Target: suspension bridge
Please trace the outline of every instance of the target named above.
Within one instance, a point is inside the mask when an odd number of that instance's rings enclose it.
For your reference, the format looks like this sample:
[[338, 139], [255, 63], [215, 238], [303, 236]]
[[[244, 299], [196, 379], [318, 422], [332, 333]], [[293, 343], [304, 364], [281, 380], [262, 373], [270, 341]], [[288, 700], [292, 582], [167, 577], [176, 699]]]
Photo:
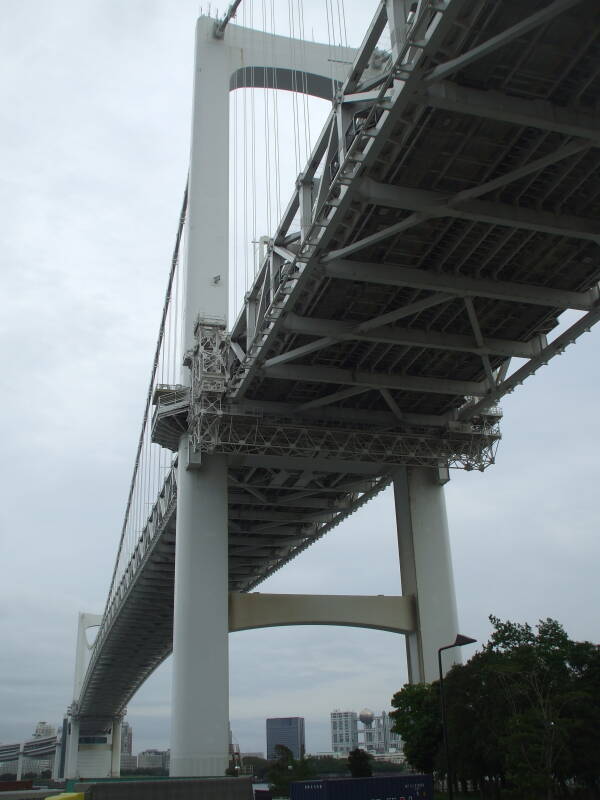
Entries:
[[[198, 19], [190, 165], [122, 531], [104, 613], [80, 615], [74, 697], [64, 729], [65, 774], [92, 777], [118, 773], [120, 719], [135, 690], [173, 652], [172, 775], [222, 775], [228, 762], [228, 632], [282, 624], [342, 624], [378, 628], [405, 634], [410, 681], [435, 679], [437, 649], [455, 639], [458, 628], [443, 487], [451, 469], [484, 470], [493, 463], [500, 436], [500, 400], [579, 338], [600, 318], [600, 171], [600, 10], [595, 0], [382, 0], [359, 48], [348, 47], [343, 19], [327, 4], [328, 44], [307, 41], [299, 16], [286, 38], [263, 8], [262, 29], [232, 23], [237, 1], [223, 19]], [[261, 595], [254, 589], [391, 483], [395, 496], [402, 593], [395, 597]], [[265, 185], [257, 192], [256, 137], [230, 146], [230, 94], [236, 131], [256, 110], [253, 100], [239, 101], [250, 90], [263, 90]], [[297, 176], [285, 207], [278, 169], [292, 140]], [[311, 142], [308, 95], [329, 101], [325, 124]], [[281, 120], [277, 104], [283, 90], [293, 98], [291, 115]], [[266, 208], [266, 232], [256, 229], [257, 204]], [[95, 625], [99, 632], [90, 645], [86, 632]], [[557, 328], [563, 311], [577, 312]]]

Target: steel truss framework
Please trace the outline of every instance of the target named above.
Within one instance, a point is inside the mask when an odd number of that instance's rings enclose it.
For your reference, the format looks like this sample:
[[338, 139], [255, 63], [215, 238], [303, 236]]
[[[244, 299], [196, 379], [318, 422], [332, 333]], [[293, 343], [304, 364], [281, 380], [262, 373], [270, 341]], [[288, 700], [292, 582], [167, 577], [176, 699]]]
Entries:
[[[192, 372], [191, 389], [164, 386], [155, 393], [154, 439], [174, 451], [183, 431], [192, 434], [191, 467], [200, 466], [204, 452], [229, 453], [229, 587], [242, 592], [254, 587], [386, 486], [397, 463], [438, 465], [442, 481], [447, 465], [485, 467], [494, 460], [500, 399], [575, 340], [599, 319], [600, 165], [600, 5], [594, 0], [422, 0], [410, 18], [398, 17], [404, 2], [382, 1], [265, 255], [243, 310], [229, 334], [216, 321], [202, 320], [197, 330], [198, 348], [187, 357]], [[170, 471], [100, 631], [83, 692], [83, 715], [114, 715], [171, 649], [176, 482]], [[555, 340], [548, 341], [562, 311], [575, 310], [582, 316]], [[377, 45], [390, 18], [392, 52], [383, 55]], [[113, 692], [106, 697], [107, 675], [119, 674], [129, 664]], [[510, 359], [524, 359], [511, 374]]]

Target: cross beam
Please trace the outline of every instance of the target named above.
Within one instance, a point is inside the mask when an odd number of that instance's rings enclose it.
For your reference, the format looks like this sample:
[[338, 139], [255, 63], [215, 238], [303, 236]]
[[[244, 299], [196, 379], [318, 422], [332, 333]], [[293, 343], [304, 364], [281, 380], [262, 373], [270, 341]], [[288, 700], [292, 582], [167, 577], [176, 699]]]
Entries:
[[600, 227], [595, 220], [555, 214], [531, 208], [512, 206], [508, 204], [485, 200], [463, 199], [459, 196], [451, 198], [440, 192], [398, 186], [377, 182], [368, 178], [362, 178], [358, 184], [357, 191], [364, 200], [371, 204], [420, 212], [424, 212], [429, 218], [438, 217], [449, 217], [553, 234], [578, 239], [600, 242]]
[[394, 390], [452, 395], [484, 396], [487, 388], [482, 384], [475, 381], [464, 381], [449, 379], [399, 375], [317, 366], [291, 365], [283, 365], [271, 367], [263, 367], [263, 371], [267, 377], [286, 380], [336, 384], [351, 386], [366, 386], [378, 389], [384, 388]]
[[344, 260], [339, 259], [322, 265], [323, 272], [327, 277], [378, 284], [435, 291], [443, 291], [460, 297], [471, 296], [564, 309], [589, 310], [594, 306], [600, 296], [598, 286], [583, 292], [560, 290], [548, 287], [505, 281], [497, 281], [402, 267], [394, 264], [384, 264]]
[[[354, 322], [339, 321], [326, 319], [304, 317], [291, 313], [283, 320], [286, 330], [298, 334], [324, 337], [315, 341], [323, 342], [325, 338], [340, 341], [346, 340], [458, 351], [497, 356], [511, 356], [527, 358], [537, 354], [541, 346], [537, 338], [526, 342], [494, 338], [483, 338], [481, 345], [471, 336], [414, 328], [404, 328], [388, 326], [382, 326], [361, 332]], [[264, 366], [270, 366], [276, 359], [269, 359]], [[453, 300], [453, 295], [447, 295]]]
[[556, 106], [550, 102], [537, 99], [533, 101], [510, 96], [494, 91], [485, 91], [459, 86], [452, 82], [444, 82], [431, 86], [425, 86], [416, 94], [420, 101], [431, 107], [506, 122], [517, 125], [536, 128], [588, 140], [595, 146], [600, 146], [600, 115], [584, 111]]
[[[491, 180], [444, 198], [442, 203], [433, 203], [416, 211], [403, 220], [323, 256], [321, 260], [325, 262], [345, 257], [353, 253], [391, 237], [422, 223], [433, 216], [446, 216], [451, 215], [450, 209], [489, 193], [531, 174], [539, 171], [552, 164], [569, 157], [588, 148], [590, 142], [578, 140], [561, 147], [550, 153]], [[361, 190], [367, 194], [372, 183], [367, 180], [362, 180], [355, 183], [360, 195]]]

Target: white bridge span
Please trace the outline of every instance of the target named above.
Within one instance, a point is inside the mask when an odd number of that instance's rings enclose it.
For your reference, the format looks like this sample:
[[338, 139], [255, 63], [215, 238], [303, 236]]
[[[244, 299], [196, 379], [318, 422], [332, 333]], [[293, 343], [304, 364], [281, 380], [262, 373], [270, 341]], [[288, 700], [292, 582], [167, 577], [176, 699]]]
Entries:
[[[108, 731], [90, 768], [103, 775], [118, 771], [119, 720], [129, 699], [149, 674], [173, 651], [174, 673], [171, 767], [173, 775], [219, 775], [228, 763], [228, 631], [278, 624], [339, 624], [381, 628], [406, 634], [410, 680], [434, 680], [438, 648], [454, 640], [458, 629], [443, 488], [450, 467], [483, 470], [492, 463], [500, 435], [498, 401], [599, 320], [600, 164], [600, 8], [595, 0], [382, 0], [361, 47], [332, 63], [327, 46], [303, 42], [292, 64], [290, 40], [227, 24], [223, 36], [209, 17], [198, 20], [190, 174], [123, 534], [104, 615], [81, 617], [75, 692], [69, 715], [66, 770], [72, 777], [81, 771], [81, 741]], [[276, 230], [263, 243], [263, 259], [239, 317], [228, 325], [228, 93], [242, 86], [278, 87], [332, 99], [332, 109]], [[389, 484], [394, 487], [402, 590], [397, 598], [274, 596], [247, 593]], [[166, 318], [178, 323], [173, 297], [182, 299], [182, 348], [176, 352], [181, 373], [161, 379], [159, 365]], [[150, 515], [138, 498], [143, 456], [160, 450], [161, 480], [150, 485]], [[552, 334], [560, 315], [569, 308], [580, 312], [579, 319], [559, 336]], [[100, 625], [93, 646], [86, 644], [85, 629]], [[180, 262], [185, 290], [172, 291]], [[197, 718], [211, 718], [212, 725], [198, 731]], [[387, 33], [392, 49], [378, 46]]]

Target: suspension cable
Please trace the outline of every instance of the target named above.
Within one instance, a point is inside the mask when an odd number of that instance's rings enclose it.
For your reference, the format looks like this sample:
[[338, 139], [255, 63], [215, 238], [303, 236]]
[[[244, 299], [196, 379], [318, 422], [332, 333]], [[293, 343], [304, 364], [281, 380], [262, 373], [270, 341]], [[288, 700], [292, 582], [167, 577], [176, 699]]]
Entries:
[[118, 550], [107, 599], [106, 611], [111, 600], [117, 574], [135, 489], [137, 476], [144, 444], [146, 428], [151, 404], [155, 378], [158, 368], [167, 315], [169, 308], [173, 281], [179, 258], [179, 252], [187, 210], [189, 177], [185, 188], [169, 275], [159, 330], [158, 338], [155, 350], [142, 424], [128, 497]]

